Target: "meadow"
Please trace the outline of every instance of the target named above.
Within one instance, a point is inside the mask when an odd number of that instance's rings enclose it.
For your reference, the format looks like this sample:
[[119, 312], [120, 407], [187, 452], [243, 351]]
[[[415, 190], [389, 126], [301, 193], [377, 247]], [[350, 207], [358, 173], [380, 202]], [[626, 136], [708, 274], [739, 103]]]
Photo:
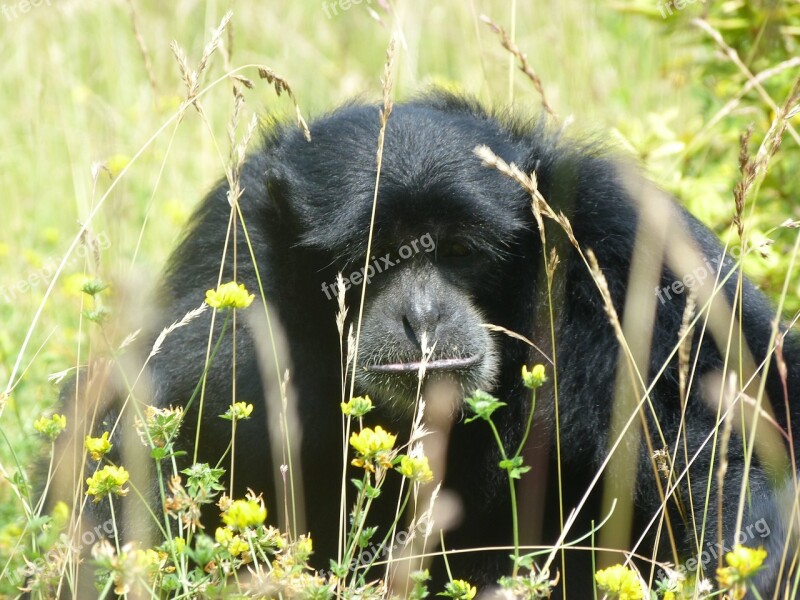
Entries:
[[[126, 297], [158, 292], [159, 272], [195, 206], [229, 168], [231, 145], [228, 128], [235, 113], [241, 126], [233, 145], [254, 115], [265, 128], [274, 120], [311, 119], [354, 97], [381, 102], [386, 48], [394, 37], [393, 97], [405, 100], [435, 85], [473, 95], [490, 107], [512, 106], [523, 114], [538, 115], [544, 98], [570, 133], [597, 140], [638, 162], [647, 175], [673, 194], [727, 243], [742, 248], [744, 270], [792, 320], [800, 308], [800, 278], [795, 269], [800, 211], [800, 139], [795, 105], [781, 112], [799, 74], [800, 5], [795, 2], [684, 2], [682, 8], [652, 0], [610, 2], [489, 0], [278, 0], [262, 3], [227, 0], [113, 0], [91, 3], [78, 0], [19, 1], [0, 4], [0, 47], [5, 91], [0, 96], [0, 205], [3, 217], [0, 257], [0, 597], [15, 597], [24, 582], [12, 575], [54, 547], [69, 515], [44, 515], [35, 478], [45, 470], [52, 446], [42, 417], [58, 413], [59, 385], [90, 359], [110, 356], [137, 328], [138, 314], [118, 314]], [[108, 562], [104, 596], [116, 586], [135, 597], [194, 597], [188, 586], [119, 587], [121, 565]], [[743, 206], [736, 207], [734, 188], [749, 176], [740, 159], [743, 135], [744, 146], [757, 161]], [[787, 126], [781, 146], [758, 152], [779, 114]], [[201, 111], [186, 101], [193, 68], [198, 71]], [[518, 52], [509, 51], [483, 15], [502, 27]], [[207, 46], [229, 9], [233, 13], [210, 53]], [[52, 597], [52, 581], [35, 590], [34, 597]], [[470, 587], [448, 591], [453, 598], [472, 598]], [[102, 282], [103, 289], [87, 294], [87, 282]], [[236, 85], [244, 104], [237, 107], [230, 90]], [[519, 70], [521, 53], [535, 76]], [[191, 571], [187, 559], [169, 573]], [[172, 545], [169, 561], [182, 553]], [[255, 502], [241, 508], [259, 511]], [[231, 539], [216, 542], [230, 549]]]

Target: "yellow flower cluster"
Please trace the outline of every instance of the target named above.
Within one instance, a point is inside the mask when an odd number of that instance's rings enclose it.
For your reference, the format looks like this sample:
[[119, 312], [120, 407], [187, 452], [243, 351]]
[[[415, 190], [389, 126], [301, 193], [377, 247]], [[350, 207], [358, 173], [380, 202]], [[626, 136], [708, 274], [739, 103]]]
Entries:
[[85, 437], [84, 447], [91, 456], [92, 460], [99, 461], [103, 456], [109, 452], [113, 445], [109, 441], [109, 432], [104, 432], [98, 439], [90, 436]]
[[344, 415], [358, 418], [363, 416], [373, 408], [373, 404], [369, 396], [367, 395], [363, 397], [353, 397], [346, 403], [340, 403], [341, 409]]
[[232, 281], [221, 285], [216, 290], [207, 290], [205, 302], [211, 307], [220, 310], [231, 309], [241, 309], [249, 307], [252, 303], [254, 299], [254, 294], [249, 294], [243, 283], [242, 285]]
[[396, 470], [405, 477], [415, 482], [422, 483], [427, 483], [433, 480], [433, 474], [429, 466], [428, 460], [426, 456], [414, 457], [406, 455], [401, 457], [399, 465]]
[[134, 549], [130, 543], [125, 545], [118, 552], [107, 540], [103, 539], [92, 548], [92, 556], [98, 565], [108, 570], [113, 580], [115, 594], [122, 596], [129, 594], [139, 587], [140, 582], [151, 586], [164, 568], [168, 570], [172, 567], [166, 567], [168, 556], [165, 552], [152, 549]]
[[163, 448], [174, 439], [183, 420], [184, 414], [183, 407], [175, 407], [159, 408], [148, 404], [144, 412], [144, 423], [136, 418], [136, 429], [143, 444], [148, 447], [151, 443], [158, 448]]
[[237, 421], [250, 418], [254, 408], [253, 404], [244, 402], [236, 402], [231, 405], [222, 417], [228, 420]]
[[241, 530], [250, 527], [256, 527], [264, 523], [267, 515], [267, 511], [262, 500], [250, 499], [233, 501], [227, 509], [222, 515], [222, 519], [225, 524], [232, 529]]
[[736, 544], [732, 551], [725, 554], [725, 560], [728, 566], [717, 569], [717, 579], [721, 587], [731, 590], [731, 597], [737, 599], [744, 598], [747, 590], [746, 582], [750, 579], [760, 570], [767, 555], [766, 550], [762, 547], [755, 549]]
[[533, 366], [530, 372], [525, 364], [522, 367], [522, 378], [525, 386], [531, 389], [535, 389], [541, 387], [547, 380], [545, 366], [541, 364], [538, 364]]
[[128, 481], [130, 477], [128, 471], [123, 467], [117, 467], [112, 465], [108, 465], [94, 473], [91, 477], [87, 478], [86, 482], [88, 486], [87, 495], [94, 496], [93, 501], [96, 503], [109, 494], [114, 494], [120, 496], [127, 495], [128, 489], [123, 487]]
[[313, 542], [311, 537], [305, 536], [300, 536], [294, 547], [294, 554], [297, 561], [304, 562], [308, 561], [313, 551]]
[[247, 551], [249, 547], [246, 541], [242, 539], [239, 535], [234, 533], [229, 527], [217, 527], [215, 534], [215, 540], [233, 556], [238, 556]]
[[620, 600], [641, 600], [643, 597], [642, 587], [638, 576], [635, 571], [619, 564], [607, 568], [599, 571], [595, 575], [595, 579], [599, 588], [607, 593], [613, 598]]
[[58, 436], [66, 427], [66, 417], [63, 415], [55, 414], [48, 418], [43, 416], [34, 422], [34, 428], [40, 433], [54, 441]]
[[473, 600], [477, 593], [476, 587], [471, 585], [468, 581], [462, 580], [452, 580], [445, 585], [445, 591], [439, 595], [447, 596], [455, 600]]
[[374, 430], [368, 427], [364, 428], [359, 433], [351, 433], [350, 444], [355, 450], [359, 456], [352, 461], [352, 465], [374, 471], [376, 463], [383, 468], [391, 468], [391, 453], [397, 436], [387, 432], [380, 426], [376, 426]]

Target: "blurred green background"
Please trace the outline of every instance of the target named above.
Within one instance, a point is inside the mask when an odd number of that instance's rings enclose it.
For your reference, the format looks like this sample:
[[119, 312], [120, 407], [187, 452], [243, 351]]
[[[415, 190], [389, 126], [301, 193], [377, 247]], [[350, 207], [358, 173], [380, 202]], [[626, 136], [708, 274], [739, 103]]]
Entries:
[[[204, 85], [245, 64], [264, 64], [287, 79], [306, 118], [311, 118], [354, 96], [379, 100], [386, 45], [393, 32], [398, 40], [395, 98], [401, 100], [436, 84], [467, 92], [494, 106], [510, 106], [533, 115], [540, 109], [540, 97], [479, 15], [486, 14], [507, 30], [542, 80], [547, 98], [574, 135], [601, 139], [639, 160], [646, 171], [726, 239], [734, 212], [732, 190], [738, 178], [739, 136], [752, 124], [750, 151], [754, 153], [798, 73], [797, 42], [800, 31], [800, 5], [796, 2], [682, 2], [683, 10], [656, 0], [593, 2], [581, 0], [377, 0], [165, 1], [7, 0], [0, 4], [0, 49], [3, 89], [0, 95], [0, 216], [0, 390], [3, 406], [0, 422], [0, 555], [10, 553], [21, 510], [11, 481], [24, 482], [45, 443], [31, 433], [33, 420], [56, 403], [58, 386], [47, 378], [85, 359], [86, 325], [80, 326], [83, 297], [78, 290], [87, 273], [109, 281], [151, 285], [194, 205], [223, 173], [229, 149], [227, 130], [233, 107], [230, 81], [221, 81], [201, 100], [210, 127], [191, 109], [180, 124], [165, 127], [135, 162], [130, 161], [175, 113], [186, 92], [169, 42], [176, 39], [195, 67], [212, 30], [228, 10], [233, 10], [231, 33], [202, 76]], [[788, 218], [799, 219], [800, 143], [788, 134], [764, 180], [752, 196], [746, 231], [759, 248], [746, 263], [746, 271], [777, 301], [793, 258], [794, 230], [777, 227]], [[257, 81], [253, 90], [245, 90], [245, 123], [252, 113], [291, 118], [293, 105], [248, 68], [239, 73]], [[125, 166], [129, 166], [90, 225], [97, 256], [79, 245], [31, 328], [57, 266], [95, 205]], [[790, 274], [784, 314], [789, 319], [800, 306], [797, 276]], [[738, 66], [695, 20], [703, 17], [736, 53]], [[749, 78], [768, 69], [760, 90], [744, 90]]]

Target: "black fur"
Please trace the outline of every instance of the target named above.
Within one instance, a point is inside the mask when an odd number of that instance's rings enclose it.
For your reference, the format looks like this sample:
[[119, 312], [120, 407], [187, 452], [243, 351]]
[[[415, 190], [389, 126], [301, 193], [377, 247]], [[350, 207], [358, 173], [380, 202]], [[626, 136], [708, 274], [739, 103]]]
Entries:
[[[375, 276], [368, 286], [359, 353], [357, 393], [369, 392], [379, 407], [374, 419], [389, 429], [405, 430], [416, 385], [416, 373], [392, 376], [363, 367], [378, 364], [407, 364], [419, 360], [422, 332], [437, 344], [433, 360], [479, 358], [476, 365], [431, 375], [453, 375], [467, 393], [479, 385], [509, 405], [494, 415], [508, 450], [519, 444], [530, 396], [520, 381], [520, 366], [545, 361], [524, 342], [481, 328], [481, 322], [502, 326], [550, 349], [541, 243], [528, 192], [496, 170], [483, 166], [472, 150], [481, 143], [528, 173], [535, 169], [542, 194], [556, 210], [565, 212], [582, 247], [596, 253], [618, 312], [622, 314], [640, 211], [619, 168], [599, 151], [561, 139], [544, 126], [491, 115], [472, 102], [441, 94], [396, 106], [388, 122], [374, 231], [373, 254], [377, 258], [429, 233], [437, 250], [423, 251]], [[302, 474], [319, 567], [335, 554], [341, 471], [341, 353], [335, 322], [336, 301], [327, 298], [322, 286], [363, 266], [375, 182], [379, 111], [375, 105], [349, 105], [311, 123], [311, 143], [291, 126], [277, 127], [244, 165], [240, 203], [272, 316], [284, 333], [288, 349], [281, 366], [290, 368], [302, 426]], [[547, 239], [558, 247], [561, 262], [555, 274], [561, 451], [566, 512], [576, 505], [606, 456], [619, 346], [590, 273], [559, 227], [547, 221]], [[511, 544], [510, 501], [496, 446], [485, 423], [455, 424], [449, 443], [445, 486], [458, 493], [465, 513], [459, 527], [445, 538], [448, 549]], [[241, 424], [237, 439], [236, 490], [265, 491], [272, 517], [280, 514], [282, 491], [276, 491], [274, 467], [283, 459], [271, 456], [265, 397], [276, 398], [278, 376], [261, 368], [252, 322], [241, 313], [238, 322], [236, 355], [237, 399], [256, 403], [252, 419]], [[165, 272], [159, 328], [183, 317], [216, 285], [230, 211], [224, 182], [201, 204]], [[154, 403], [161, 406], [185, 404], [200, 378], [206, 354], [210, 317], [209, 313], [171, 334], [150, 366]], [[667, 440], [676, 440], [680, 417], [677, 358], [667, 359], [677, 342], [686, 299], [684, 293], [658, 305], [649, 377], [669, 363], [650, 394]], [[227, 336], [207, 378], [199, 460], [215, 464], [230, 439], [230, 423], [217, 418], [231, 402], [232, 347]], [[787, 530], [767, 471], [755, 461], [750, 474], [750, 494], [744, 525], [765, 519], [772, 534], [755, 542], [766, 546], [772, 560], [762, 576], [762, 591], [771, 592]], [[701, 376], [721, 369], [722, 360], [710, 333], [701, 340], [697, 325], [693, 350], [698, 378], [690, 392], [686, 414], [687, 446], [691, 457], [715, 426], [716, 411], [701, 397]], [[535, 471], [525, 476], [526, 485], [547, 485], [548, 497], [542, 543], [553, 543], [559, 534], [551, 386], [546, 387], [540, 402], [537, 431], [549, 431], [549, 443], [534, 438], [531, 446], [550, 451], [549, 481]], [[773, 310], [761, 294], [745, 279], [742, 319], [743, 334], [758, 364], [767, 354]], [[455, 554], [449, 559], [454, 576], [487, 585], [510, 570], [509, 552]], [[736, 501], [744, 470], [741, 438], [735, 431], [729, 446], [723, 531], [729, 546], [733, 534]], [[642, 446], [636, 493], [636, 535], [661, 505], [648, 451]], [[723, 254], [714, 234], [672, 203], [675, 217], [716, 270]], [[696, 515], [702, 514], [712, 452], [709, 443], [690, 469]], [[800, 387], [797, 346], [788, 339], [784, 351], [788, 365], [788, 402], [793, 421], [797, 423]], [[576, 566], [567, 576], [570, 597], [590, 597], [589, 553], [573, 552]], [[258, 286], [242, 226], [238, 226], [236, 279], [257, 294]], [[786, 429], [786, 399], [773, 359], [766, 386], [778, 423]], [[692, 555], [694, 534], [672, 511], [670, 516], [683, 557]], [[714, 466], [705, 539], [717, 541], [716, 470]], [[599, 519], [599, 495], [594, 493], [569, 539], [587, 530], [591, 519]], [[192, 455], [196, 401], [182, 431], [180, 445]], [[359, 293], [348, 294], [349, 322], [357, 314]], [[660, 285], [669, 286], [679, 276], [664, 267]], [[230, 246], [223, 281], [234, 278]], [[724, 288], [729, 299], [735, 297], [735, 275]], [[685, 480], [677, 492], [689, 506]], [[247, 311], [264, 314], [257, 302]], [[441, 564], [436, 566], [438, 580], [445, 576]], [[679, 451], [677, 471], [686, 465]]]

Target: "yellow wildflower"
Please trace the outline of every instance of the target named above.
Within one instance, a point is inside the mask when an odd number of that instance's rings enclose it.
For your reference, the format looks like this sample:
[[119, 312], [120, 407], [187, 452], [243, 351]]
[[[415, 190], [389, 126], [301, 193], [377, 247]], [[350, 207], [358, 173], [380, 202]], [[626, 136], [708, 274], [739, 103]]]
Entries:
[[67, 504], [62, 501], [57, 501], [51, 512], [52, 522], [53, 527], [59, 530], [65, 527], [69, 523], [70, 515], [70, 510]]
[[755, 549], [739, 545], [736, 545], [732, 551], [727, 553], [725, 557], [726, 563], [737, 571], [737, 574], [743, 578], [748, 578], [755, 574], [761, 567], [767, 555], [766, 550], [762, 547]]
[[313, 552], [313, 543], [312, 538], [305, 536], [300, 536], [296, 543], [294, 550], [295, 557], [301, 562], [306, 562], [310, 557]]
[[[66, 295], [74, 297], [80, 297], [83, 293], [83, 287], [90, 278], [85, 274], [81, 272], [72, 273], [62, 278], [61, 288]], [[90, 302], [89, 306], [94, 306]]]
[[109, 432], [104, 432], [98, 439], [90, 436], [86, 436], [84, 444], [85, 448], [89, 453], [92, 459], [92, 460], [99, 461], [112, 448], [112, 444], [109, 441]]
[[607, 568], [599, 571], [595, 575], [595, 579], [599, 588], [619, 600], [641, 600], [643, 597], [642, 587], [636, 573], [632, 570], [619, 564]]
[[226, 527], [217, 527], [215, 533], [215, 541], [225, 548], [229, 544], [233, 537], [233, 531]]
[[535, 389], [541, 387], [547, 380], [545, 366], [541, 364], [538, 364], [533, 366], [530, 372], [525, 364], [522, 367], [522, 378], [525, 386], [531, 389]]
[[415, 482], [422, 483], [429, 483], [433, 478], [433, 474], [429, 466], [428, 460], [426, 456], [415, 457], [403, 455], [400, 460], [400, 464], [397, 468], [398, 472], [405, 477]]
[[33, 423], [35, 430], [49, 438], [54, 441], [58, 436], [66, 427], [66, 418], [64, 415], [54, 414], [50, 418], [42, 416]]
[[98, 502], [107, 495], [111, 493], [120, 496], [127, 495], [128, 489], [122, 487], [127, 483], [130, 477], [128, 471], [123, 467], [118, 467], [111, 465], [107, 465], [96, 472], [86, 480], [88, 486], [87, 495], [94, 496], [93, 501]]
[[242, 539], [239, 535], [235, 535], [227, 548], [232, 556], [238, 556], [245, 552], [249, 550], [249, 546], [247, 542]]
[[247, 419], [249, 418], [254, 408], [253, 404], [242, 402], [236, 402], [230, 405], [230, 406], [222, 418], [229, 420], [236, 421]]
[[468, 581], [462, 580], [452, 580], [445, 585], [445, 591], [439, 594], [453, 599], [454, 600], [471, 600], [476, 596], [477, 592], [476, 587], [471, 585]]
[[238, 309], [246, 308], [251, 305], [254, 299], [254, 295], [248, 292], [244, 285], [232, 281], [223, 284], [214, 290], [208, 290], [206, 293], [206, 302], [210, 307], [221, 310], [233, 308]]
[[746, 591], [745, 582], [750, 579], [760, 570], [767, 555], [766, 550], [762, 547], [755, 549], [736, 544], [733, 550], [725, 554], [725, 560], [728, 566], [717, 569], [717, 579], [721, 587], [731, 590], [734, 598], [743, 598]]
[[396, 440], [396, 436], [388, 433], [380, 426], [376, 426], [374, 430], [368, 427], [364, 428], [358, 433], [352, 433], [350, 440], [350, 445], [355, 449], [359, 456], [352, 461], [353, 466], [362, 467], [373, 472], [376, 461], [381, 466], [385, 468], [391, 467], [390, 453]]
[[127, 167], [131, 160], [129, 156], [121, 154], [117, 154], [108, 158], [105, 164], [112, 178], [115, 178]]
[[[58, 242], [61, 236], [61, 231], [59, 228], [50, 226], [52, 227], [46, 227], [40, 231], [40, 235], [42, 240], [47, 244], [52, 245]], [[0, 250], [0, 254], [2, 254], [2, 250]]]
[[239, 535], [235, 535], [231, 529], [226, 527], [224, 528], [220, 527], [216, 529], [215, 536], [215, 540], [233, 556], [238, 556], [249, 549], [247, 542], [242, 539]]
[[149, 548], [145, 549], [137, 549], [133, 551], [133, 557], [135, 565], [140, 572], [145, 572], [149, 575], [155, 575], [163, 565], [167, 557], [166, 553], [161, 553]]
[[362, 417], [368, 412], [373, 409], [373, 404], [369, 396], [367, 395], [363, 397], [353, 397], [346, 403], [340, 403], [342, 413], [347, 416], [358, 417]]
[[231, 528], [234, 529], [242, 530], [248, 527], [256, 527], [264, 523], [267, 515], [267, 511], [262, 500], [250, 499], [233, 501], [222, 516], [223, 522]]

